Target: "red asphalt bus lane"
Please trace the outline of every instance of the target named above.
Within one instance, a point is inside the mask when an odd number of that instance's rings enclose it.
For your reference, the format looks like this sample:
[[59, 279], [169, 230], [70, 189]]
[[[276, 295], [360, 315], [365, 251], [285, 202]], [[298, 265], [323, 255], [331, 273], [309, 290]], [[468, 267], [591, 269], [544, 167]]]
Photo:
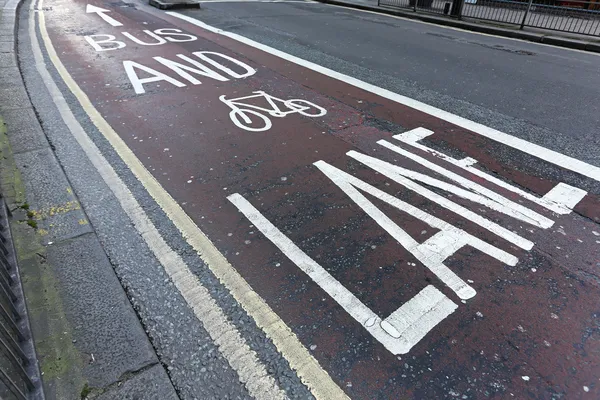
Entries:
[[[589, 193], [576, 205], [574, 213], [560, 216], [422, 150], [403, 144], [391, 136], [420, 126], [435, 132], [426, 142], [477, 159], [478, 164], [541, 197], [560, 182], [533, 174], [528, 163], [513, 159], [510, 166], [493, 156], [507, 147], [449, 123], [281, 59], [234, 40], [185, 23], [153, 9], [94, 4], [111, 10], [111, 16], [124, 25], [112, 28], [94, 14], [85, 14], [86, 2], [47, 1], [46, 23], [53, 43], [66, 68], [98, 110], [154, 176], [264, 300], [283, 320], [351, 398], [442, 398], [458, 394], [474, 398], [496, 395], [501, 398], [548, 398], [561, 393], [571, 399], [581, 396], [585, 385], [591, 397], [598, 395], [599, 281], [597, 275], [600, 251], [597, 241], [598, 196]], [[465, 302], [409, 251], [402, 247], [313, 163], [321, 160], [520, 259], [513, 267], [466, 245], [443, 263], [478, 292]], [[458, 306], [406, 354], [392, 354], [279, 249], [226, 198], [238, 192], [283, 233], [375, 313], [386, 318], [430, 284]], [[494, 191], [556, 222], [545, 230], [440, 190], [441, 195], [534, 243], [533, 250], [525, 250], [464, 217], [399, 184], [345, 154], [352, 150], [447, 182], [451, 182], [427, 168], [376, 143], [382, 139]], [[229, 117], [230, 108], [218, 98], [247, 97], [258, 89], [281, 99], [303, 99], [328, 111], [324, 116], [312, 117], [292, 113], [283, 117], [270, 117], [272, 129], [256, 133], [238, 128]], [[177, 54], [192, 58], [195, 51], [217, 52], [233, 58], [257, 70], [251, 77], [222, 81], [195, 75], [203, 84], [193, 85], [151, 57], [158, 56], [184, 63]], [[420, 244], [440, 231], [418, 218], [367, 194], [367, 198]], [[123, 67], [123, 61], [135, 61], [187, 84], [181, 88], [164, 81], [142, 85], [147, 93], [137, 95]], [[150, 41], [141, 31], [177, 27], [198, 40], [150, 46], [136, 44], [121, 34], [125, 31]], [[83, 36], [109, 34], [127, 45], [121, 49], [97, 52]], [[235, 63], [226, 63], [232, 70], [241, 71]], [[551, 165], [548, 170], [572, 173]], [[522, 161], [534, 158], [522, 153]]]

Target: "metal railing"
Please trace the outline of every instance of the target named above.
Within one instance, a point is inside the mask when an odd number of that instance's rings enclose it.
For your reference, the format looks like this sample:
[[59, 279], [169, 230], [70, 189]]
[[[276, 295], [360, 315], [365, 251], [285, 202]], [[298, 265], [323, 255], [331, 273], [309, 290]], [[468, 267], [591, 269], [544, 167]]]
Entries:
[[522, 30], [525, 26], [594, 36], [600, 36], [600, 0], [378, 0], [378, 5], [383, 6], [410, 9], [416, 12], [426, 12], [451, 16], [458, 18], [465, 18], [494, 21], [506, 24], [518, 25]]
[[22, 343], [27, 339], [23, 332], [23, 318], [26, 318], [21, 311], [23, 307], [23, 300], [18, 289], [18, 277], [16, 271], [4, 200], [0, 193], [0, 398], [4, 400], [14, 399], [23, 400], [28, 399], [30, 391], [35, 388], [26, 370], [31, 361], [23, 351]]
[[462, 16], [476, 19], [489, 20], [511, 24], [518, 24], [522, 30], [524, 26], [596, 36], [600, 36], [600, 0], [589, 1], [577, 0], [532, 0], [528, 1], [500, 0], [474, 0], [466, 0], [462, 10]]
[[456, 0], [378, 0], [378, 6], [384, 6], [402, 8], [410, 9], [418, 13], [418, 11], [431, 13], [445, 15], [457, 15], [458, 10], [457, 10], [455, 5], [460, 3]]

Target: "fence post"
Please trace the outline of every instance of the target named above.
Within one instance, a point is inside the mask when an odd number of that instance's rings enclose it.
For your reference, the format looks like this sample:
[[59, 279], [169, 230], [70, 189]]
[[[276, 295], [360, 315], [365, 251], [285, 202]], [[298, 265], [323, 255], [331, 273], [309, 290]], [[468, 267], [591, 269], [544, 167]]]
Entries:
[[463, 8], [464, 6], [465, 0], [453, 0], [450, 14], [455, 17], [461, 20]]
[[417, 1], [419, 0], [414, 0], [414, 7], [413, 5], [414, 12], [417, 12]]
[[520, 30], [523, 30], [526, 20], [532, 6], [533, 0], [529, 0], [528, 3], [526, 11], [523, 18], [520, 26]]

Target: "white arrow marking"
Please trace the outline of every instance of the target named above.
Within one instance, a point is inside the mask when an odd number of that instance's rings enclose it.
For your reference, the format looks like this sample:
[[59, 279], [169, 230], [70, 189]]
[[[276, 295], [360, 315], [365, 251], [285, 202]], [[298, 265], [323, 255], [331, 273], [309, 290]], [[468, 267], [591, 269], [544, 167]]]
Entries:
[[104, 13], [109, 12], [111, 11], [106, 9], [105, 9], [92, 5], [88, 4], [86, 8], [86, 13], [97, 13], [101, 18], [112, 26], [116, 27], [117, 26], [122, 26], [123, 24], [109, 16]]

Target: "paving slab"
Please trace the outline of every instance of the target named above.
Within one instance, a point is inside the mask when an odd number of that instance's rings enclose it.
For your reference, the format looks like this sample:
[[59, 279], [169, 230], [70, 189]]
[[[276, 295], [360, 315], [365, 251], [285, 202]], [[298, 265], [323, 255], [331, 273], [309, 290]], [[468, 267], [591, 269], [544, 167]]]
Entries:
[[6, 52], [0, 52], [0, 68], [4, 68], [8, 67], [13, 66], [15, 65], [16, 61], [14, 54]]
[[71, 238], [93, 232], [76, 197], [73, 193], [51, 149], [48, 148], [21, 153], [15, 155], [16, 165], [20, 168], [22, 178], [26, 188], [30, 213], [38, 228], [43, 230], [43, 239], [45, 243], [49, 243]]
[[12, 87], [0, 87], [0, 111], [4, 111], [13, 109], [17, 109], [28, 108], [30, 105], [30, 101], [25, 89], [21, 86], [16, 85]]
[[14, 50], [14, 44], [9, 42], [0, 42], [0, 53], [4, 53], [13, 52]]
[[115, 275], [111, 265], [95, 235], [89, 234], [48, 246], [47, 251], [47, 262], [56, 278], [66, 316], [72, 328], [70, 335], [75, 346], [83, 357], [83, 375], [91, 387], [103, 388], [120, 380], [128, 373], [132, 373], [158, 361], [142, 327]]
[[167, 390], [168, 386], [165, 385], [165, 381], [168, 382], [168, 377], [163, 368], [159, 365], [155, 365], [144, 371], [137, 374], [132, 378], [124, 382], [120, 382], [116, 385], [100, 395], [95, 400], [178, 400], [177, 395], [171, 390]]
[[32, 108], [23, 108], [25, 109], [8, 110], [3, 112], [3, 116], [7, 129], [10, 134], [11, 145], [14, 153], [21, 153], [29, 151], [38, 150], [50, 146], [40, 126], [35, 113]]
[[0, 88], [9, 89], [22, 86], [22, 81], [20, 71], [16, 65], [12, 66], [0, 68]]

